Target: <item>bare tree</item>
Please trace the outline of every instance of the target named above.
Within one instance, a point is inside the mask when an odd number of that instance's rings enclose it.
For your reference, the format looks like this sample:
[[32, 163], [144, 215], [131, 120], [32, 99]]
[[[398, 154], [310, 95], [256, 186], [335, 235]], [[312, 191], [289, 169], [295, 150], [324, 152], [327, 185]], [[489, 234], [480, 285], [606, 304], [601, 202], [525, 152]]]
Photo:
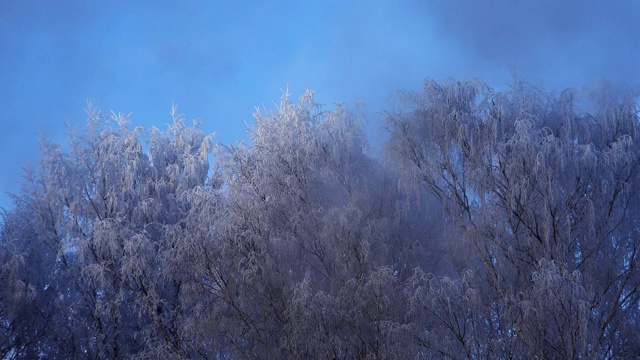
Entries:
[[475, 261], [467, 266], [479, 280], [471, 287], [483, 295], [477, 298], [493, 311], [487, 315], [488, 335], [517, 350], [503, 349], [527, 357], [571, 358], [637, 356], [638, 346], [637, 317], [640, 280], [637, 275], [638, 220], [633, 216], [639, 205], [636, 191], [639, 171], [638, 152], [636, 141], [638, 122], [634, 92], [618, 93], [608, 88], [592, 97], [592, 113], [577, 113], [574, 90], [567, 90], [559, 94], [547, 94], [518, 81], [507, 92], [497, 93], [479, 81], [438, 83], [427, 80], [421, 92], [406, 95], [413, 109], [403, 113], [389, 114], [386, 120], [392, 135], [387, 148], [405, 172], [401, 183], [408, 189], [423, 185], [440, 199], [454, 228], [462, 230], [461, 240], [472, 250]]

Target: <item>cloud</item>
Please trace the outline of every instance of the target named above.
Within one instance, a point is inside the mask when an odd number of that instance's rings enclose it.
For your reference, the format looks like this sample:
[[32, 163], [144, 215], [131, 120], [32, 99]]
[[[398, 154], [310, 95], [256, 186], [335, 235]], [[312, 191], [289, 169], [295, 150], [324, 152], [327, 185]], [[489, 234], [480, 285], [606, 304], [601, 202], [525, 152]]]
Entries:
[[630, 1], [601, 2], [591, 1], [439, 1], [264, 1], [256, 3], [193, 1], [90, 2], [70, 0], [63, 6], [51, 1], [0, 1], [0, 102], [0, 137], [0, 154], [20, 154], [1, 161], [0, 187], [16, 192], [21, 166], [36, 160], [38, 130], [57, 141], [64, 141], [64, 120], [81, 127], [86, 117], [82, 110], [87, 100], [107, 110], [132, 114], [135, 124], [162, 127], [170, 121], [169, 112], [173, 100], [188, 117], [202, 117], [205, 131], [219, 133], [218, 140], [228, 143], [246, 138], [245, 122], [250, 122], [255, 107], [265, 103], [269, 108], [288, 84], [295, 99], [308, 87], [316, 91], [318, 101], [329, 106], [340, 100], [352, 105], [361, 99], [369, 112], [372, 128], [377, 128], [376, 113], [394, 106], [392, 99], [396, 90], [416, 90], [425, 77], [437, 79], [480, 77], [495, 87], [511, 82], [511, 67], [525, 80], [548, 87], [581, 86], [606, 76], [615, 82], [640, 83], [640, 31], [636, 31], [640, 5]]
[[548, 0], [524, 2], [520, 1], [493, 0], [489, 1], [441, 1], [415, 2], [414, 6], [424, 15], [433, 21], [439, 34], [453, 46], [460, 48], [469, 63], [475, 63], [474, 68], [484, 72], [492, 69], [513, 67], [528, 81], [543, 81], [554, 86], [576, 86], [595, 81], [605, 76], [616, 82], [636, 83], [640, 81], [640, 62], [636, 61], [640, 52], [640, 33], [637, 29], [637, 20], [640, 16], [640, 3], [628, 1], [605, 2], [597, 1], [554, 1]]

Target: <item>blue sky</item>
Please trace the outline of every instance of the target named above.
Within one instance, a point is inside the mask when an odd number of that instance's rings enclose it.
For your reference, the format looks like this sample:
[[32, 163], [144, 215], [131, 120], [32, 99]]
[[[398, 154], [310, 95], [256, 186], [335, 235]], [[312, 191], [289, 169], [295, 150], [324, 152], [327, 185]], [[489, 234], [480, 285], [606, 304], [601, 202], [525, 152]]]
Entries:
[[585, 86], [606, 77], [617, 83], [640, 84], [640, 3], [632, 1], [440, 1], [265, 1], [70, 1], [0, 0], [0, 183], [0, 207], [12, 207], [6, 192], [17, 192], [23, 167], [38, 160], [38, 133], [63, 143], [66, 120], [74, 126], [83, 126], [87, 118], [84, 112], [88, 100], [98, 107], [130, 115], [134, 123], [162, 128], [171, 121], [169, 113], [173, 101], [189, 119], [201, 118], [205, 132], [217, 132], [217, 140], [228, 144], [246, 139], [246, 125], [257, 106], [272, 107], [287, 86], [296, 97], [308, 87], [316, 91], [316, 100], [328, 106], [340, 101], [352, 105], [362, 100], [374, 146], [379, 134], [379, 111], [392, 108], [396, 90], [417, 90], [424, 79], [466, 78], [479, 77], [498, 89], [511, 81], [513, 69], [523, 79], [548, 89]]

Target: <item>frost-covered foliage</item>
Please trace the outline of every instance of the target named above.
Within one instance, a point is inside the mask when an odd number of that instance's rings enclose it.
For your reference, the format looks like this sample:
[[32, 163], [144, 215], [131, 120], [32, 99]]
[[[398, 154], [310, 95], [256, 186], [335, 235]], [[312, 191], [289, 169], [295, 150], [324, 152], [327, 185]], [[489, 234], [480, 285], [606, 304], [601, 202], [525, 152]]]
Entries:
[[640, 239], [638, 180], [640, 175], [636, 94], [601, 86], [584, 92], [545, 93], [518, 82], [505, 92], [495, 92], [480, 81], [436, 83], [428, 80], [420, 92], [405, 94], [406, 110], [387, 114], [387, 159], [379, 160], [367, 155], [367, 143], [358, 112], [340, 103], [329, 111], [315, 103], [312, 92], [307, 92], [295, 103], [285, 93], [278, 107], [256, 112], [249, 144], [217, 145], [195, 125], [189, 127], [174, 108], [173, 123], [165, 130], [134, 127], [125, 116], [90, 110], [87, 128], [69, 131], [68, 145], [60, 146], [43, 138], [41, 163], [25, 172], [23, 191], [14, 197], [16, 208], [4, 214], [0, 235], [0, 358], [324, 359], [489, 358], [632, 358], [640, 356], [638, 250]]
[[220, 251], [211, 257], [205, 267], [217, 270], [206, 275], [207, 281], [217, 285], [211, 290], [219, 301], [209, 306], [218, 306], [227, 315], [220, 325], [227, 336], [230, 354], [245, 357], [261, 354], [270, 358], [336, 357], [352, 358], [389, 350], [382, 348], [385, 337], [379, 323], [396, 310], [397, 303], [377, 313], [366, 314], [369, 287], [379, 280], [376, 274], [393, 274], [378, 291], [387, 298], [386, 287], [407, 277], [410, 269], [419, 265], [428, 253], [428, 234], [419, 232], [424, 226], [424, 218], [404, 216], [405, 208], [412, 205], [396, 190], [395, 180], [372, 159], [365, 155], [365, 139], [356, 114], [340, 104], [333, 111], [324, 111], [314, 103], [311, 93], [306, 93], [298, 103], [291, 103], [286, 93], [276, 112], [258, 113], [251, 132], [252, 146], [219, 146], [215, 179], [223, 183], [223, 200], [215, 218], [217, 240]]
[[[517, 81], [507, 92], [497, 93], [479, 81], [438, 83], [427, 80], [421, 92], [406, 94], [412, 109], [403, 113], [391, 114], [386, 118], [392, 135], [387, 148], [402, 170], [401, 183], [408, 190], [423, 185], [441, 200], [452, 228], [463, 233], [460, 239], [470, 251], [465, 257], [472, 261], [468, 266], [478, 274], [471, 286], [479, 295], [474, 297], [492, 311], [482, 316], [487, 329], [472, 335], [490, 333], [499, 354], [509, 353], [526, 358], [634, 358], [640, 354], [638, 249], [640, 245], [640, 198], [638, 192], [640, 171], [636, 93], [630, 90], [616, 91], [605, 83], [589, 91], [580, 103], [589, 104], [588, 113], [577, 111], [576, 91], [567, 90], [557, 94], [547, 94]], [[485, 341], [489, 357], [497, 356], [489, 341]], [[468, 301], [464, 296], [455, 301]]]
[[180, 242], [172, 236], [171, 227], [182, 226], [189, 214], [195, 195], [204, 192], [209, 164], [207, 157], [213, 141], [196, 127], [186, 127], [180, 115], [174, 114], [174, 123], [164, 132], [151, 129], [146, 152], [141, 140], [145, 130], [131, 127], [127, 118], [114, 114], [110, 117], [91, 110], [87, 128], [80, 131], [70, 131], [68, 150], [43, 139], [41, 165], [26, 174], [23, 195], [16, 197], [16, 209], [5, 216], [2, 237], [3, 270], [13, 273], [3, 278], [13, 294], [2, 298], [4, 335], [8, 345], [4, 356], [30, 358], [44, 356], [58, 358], [117, 358], [163, 347], [178, 355], [187, 355], [191, 345], [181, 343], [189, 308], [183, 305], [183, 284], [174, 274], [169, 255]]

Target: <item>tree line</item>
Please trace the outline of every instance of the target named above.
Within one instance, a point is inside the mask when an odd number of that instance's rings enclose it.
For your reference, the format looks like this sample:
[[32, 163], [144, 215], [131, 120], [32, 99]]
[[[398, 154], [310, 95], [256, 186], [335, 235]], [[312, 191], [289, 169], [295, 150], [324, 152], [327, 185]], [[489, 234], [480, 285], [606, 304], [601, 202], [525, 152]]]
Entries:
[[3, 214], [0, 230], [0, 358], [126, 359], [245, 359], [536, 359], [634, 358], [640, 356], [640, 273], [638, 266], [640, 243], [640, 176], [637, 92], [631, 88], [617, 88], [605, 83], [579, 91], [546, 92], [519, 81], [499, 92], [479, 80], [438, 82], [427, 79], [419, 91], [403, 93], [401, 107], [383, 114], [387, 135], [384, 156], [370, 156], [359, 112], [341, 103], [329, 110], [315, 103], [312, 92], [306, 91], [296, 103], [285, 93], [276, 109], [256, 111], [248, 143], [214, 144], [214, 134], [205, 134], [196, 122], [190, 126], [174, 107], [172, 124], [164, 130], [134, 126], [127, 117], [90, 108], [87, 126], [69, 130], [65, 146], [41, 138], [41, 160], [25, 170], [21, 192], [13, 196], [15, 207]]

